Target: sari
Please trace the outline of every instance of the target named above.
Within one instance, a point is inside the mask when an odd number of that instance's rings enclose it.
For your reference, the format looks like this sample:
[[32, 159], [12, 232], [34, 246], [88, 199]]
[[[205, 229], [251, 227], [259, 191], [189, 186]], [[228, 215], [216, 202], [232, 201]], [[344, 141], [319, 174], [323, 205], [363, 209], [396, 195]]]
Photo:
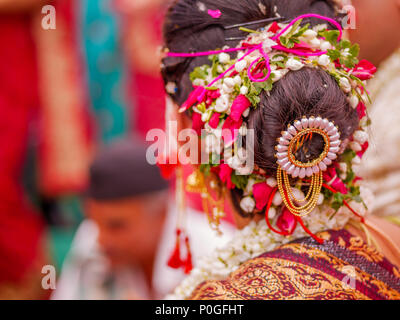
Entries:
[[281, 246], [275, 250], [261, 255], [244, 263], [225, 280], [204, 282], [195, 289], [189, 299], [196, 300], [385, 300], [400, 299], [400, 269], [389, 261], [374, 248], [368, 245], [360, 238], [351, 234], [345, 230], [331, 230], [317, 234], [326, 241], [321, 245], [310, 238], [303, 238]]

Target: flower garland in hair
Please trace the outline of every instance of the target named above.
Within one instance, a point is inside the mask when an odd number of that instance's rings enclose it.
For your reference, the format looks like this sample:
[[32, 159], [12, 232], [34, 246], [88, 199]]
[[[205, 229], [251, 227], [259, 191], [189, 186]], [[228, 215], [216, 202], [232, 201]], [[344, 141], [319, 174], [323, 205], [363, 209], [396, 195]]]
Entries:
[[[169, 56], [184, 57], [209, 56], [210, 64], [195, 68], [190, 76], [194, 89], [179, 111], [189, 111], [193, 121], [193, 129], [204, 137], [206, 149], [210, 156], [210, 163], [201, 165], [202, 174], [216, 173], [228, 189], [237, 188], [243, 191], [243, 197], [240, 202], [241, 208], [248, 213], [265, 209], [269, 195], [274, 191], [278, 182], [283, 184], [285, 179], [280, 180], [269, 176], [262, 170], [256, 167], [252, 172], [245, 166], [247, 151], [243, 148], [235, 148], [238, 141], [247, 134], [246, 119], [251, 111], [258, 107], [261, 91], [270, 92], [274, 84], [285, 76], [288, 72], [300, 70], [305, 67], [322, 69], [335, 78], [342, 91], [347, 95], [350, 105], [357, 110], [360, 120], [359, 127], [349, 139], [340, 142], [340, 134], [334, 124], [327, 119], [319, 119], [317, 115], [309, 119], [299, 119], [300, 127], [295, 128], [296, 123], [291, 125], [301, 134], [312, 123], [318, 123], [314, 129], [328, 138], [327, 142], [332, 144], [316, 167], [321, 177], [312, 182], [309, 174], [314, 168], [300, 168], [295, 170], [281, 153], [277, 152], [278, 162], [283, 171], [299, 179], [293, 187], [286, 188], [286, 192], [279, 190], [267, 210], [276, 210], [282, 217], [285, 207], [294, 215], [299, 212], [297, 221], [303, 226], [301, 219], [303, 208], [307, 208], [309, 213], [318, 205], [327, 205], [337, 211], [350, 203], [365, 204], [360, 194], [359, 178], [356, 174], [357, 166], [368, 147], [368, 136], [366, 129], [370, 122], [366, 114], [366, 104], [370, 101], [364, 82], [371, 78], [376, 71], [375, 67], [366, 60], [358, 61], [359, 46], [343, 39], [341, 26], [335, 21], [329, 18], [313, 14], [307, 14], [294, 19], [290, 24], [273, 23], [259, 30], [241, 29], [249, 32], [249, 36], [235, 48], [196, 53], [168, 53]], [[303, 18], [316, 18], [324, 20], [336, 26], [339, 30], [329, 30], [325, 24], [312, 27], [308, 24], [301, 26]], [[302, 193], [302, 187], [315, 183], [312, 206], [301, 206], [301, 201], [308, 197]], [[215, 164], [213, 159], [218, 158], [233, 145], [236, 152], [229, 158], [223, 160], [221, 164]], [[272, 230], [288, 236], [295, 230], [283, 230], [279, 227], [273, 227], [273, 221], [266, 221]], [[276, 148], [285, 149], [286, 138], [282, 136]], [[232, 132], [231, 138], [221, 135], [224, 129]], [[236, 57], [232, 58], [229, 53], [237, 52]]]

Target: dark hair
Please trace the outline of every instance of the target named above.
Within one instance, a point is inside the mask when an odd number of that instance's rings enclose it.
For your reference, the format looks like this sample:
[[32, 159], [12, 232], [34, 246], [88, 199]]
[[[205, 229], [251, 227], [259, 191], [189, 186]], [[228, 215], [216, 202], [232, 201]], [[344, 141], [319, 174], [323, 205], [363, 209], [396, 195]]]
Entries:
[[[335, 79], [323, 70], [315, 68], [304, 68], [298, 71], [290, 72], [282, 79], [275, 84], [270, 94], [263, 92], [261, 96], [261, 102], [255, 111], [251, 112], [247, 121], [249, 129], [255, 129], [255, 164], [272, 175], [276, 173], [277, 166], [275, 152], [276, 140], [286, 128], [290, 124], [304, 116], [320, 116], [334, 122], [339, 128], [342, 140], [346, 139], [356, 130], [358, 123], [357, 112], [351, 108], [344, 93], [339, 87]], [[225, 38], [245, 36], [238, 28], [225, 30], [225, 26], [257, 20], [275, 16], [276, 13], [288, 20], [305, 13], [315, 13], [334, 18], [334, 7], [332, 1], [314, 0], [238, 0], [234, 1], [222, 0], [180, 0], [174, 2], [167, 15], [164, 29], [165, 45], [171, 52], [196, 52], [212, 50], [228, 45], [233, 48], [239, 41], [226, 42]], [[177, 92], [171, 96], [177, 104], [183, 103], [193, 88], [188, 75], [195, 67], [209, 63], [208, 57], [188, 58], [173, 58], [169, 57], [164, 59], [162, 72], [165, 82], [175, 82], [177, 86]], [[323, 139], [315, 134], [312, 139], [302, 146], [296, 156], [301, 161], [309, 160], [319, 156], [323, 148]], [[207, 14], [207, 10], [203, 11], [204, 7], [208, 9], [218, 9], [223, 13], [219, 19], [214, 19]], [[240, 194], [240, 190], [235, 190], [233, 198], [239, 212], [238, 199]], [[320, 20], [310, 19], [311, 24], [321, 23]], [[262, 24], [252, 26], [253, 29], [262, 27]]]

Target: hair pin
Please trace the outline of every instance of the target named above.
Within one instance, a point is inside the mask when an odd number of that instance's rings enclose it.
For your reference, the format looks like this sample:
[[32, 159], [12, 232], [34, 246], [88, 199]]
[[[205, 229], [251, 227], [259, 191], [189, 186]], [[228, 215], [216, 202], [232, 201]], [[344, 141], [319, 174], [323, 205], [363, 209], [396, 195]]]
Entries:
[[286, 18], [282, 17], [273, 17], [271, 18], [270, 18], [258, 20], [242, 23], [226, 26], [223, 28], [226, 30], [235, 28], [245, 26], [253, 25], [262, 23], [266, 23], [270, 22], [279, 21]]

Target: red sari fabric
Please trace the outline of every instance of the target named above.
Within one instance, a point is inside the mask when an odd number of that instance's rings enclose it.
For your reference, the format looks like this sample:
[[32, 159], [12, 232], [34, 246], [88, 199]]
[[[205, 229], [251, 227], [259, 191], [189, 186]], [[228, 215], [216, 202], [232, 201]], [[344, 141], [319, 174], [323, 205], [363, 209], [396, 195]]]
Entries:
[[305, 238], [282, 246], [275, 250], [248, 261], [241, 266], [224, 281], [210, 281], [202, 283], [193, 293], [190, 299], [199, 300], [350, 300], [400, 300], [400, 270], [390, 262], [376, 250], [363, 242], [360, 238], [353, 236], [345, 230], [321, 232], [319, 237], [325, 240], [321, 246], [311, 238]]
[[29, 124], [38, 106], [36, 61], [34, 44], [30, 31], [30, 16], [15, 15], [0, 16], [0, 37], [2, 45], [0, 52], [0, 153], [0, 283], [7, 281], [17, 281], [21, 279], [37, 257], [43, 227], [41, 219], [29, 206], [24, 196], [20, 182], [27, 144]]

